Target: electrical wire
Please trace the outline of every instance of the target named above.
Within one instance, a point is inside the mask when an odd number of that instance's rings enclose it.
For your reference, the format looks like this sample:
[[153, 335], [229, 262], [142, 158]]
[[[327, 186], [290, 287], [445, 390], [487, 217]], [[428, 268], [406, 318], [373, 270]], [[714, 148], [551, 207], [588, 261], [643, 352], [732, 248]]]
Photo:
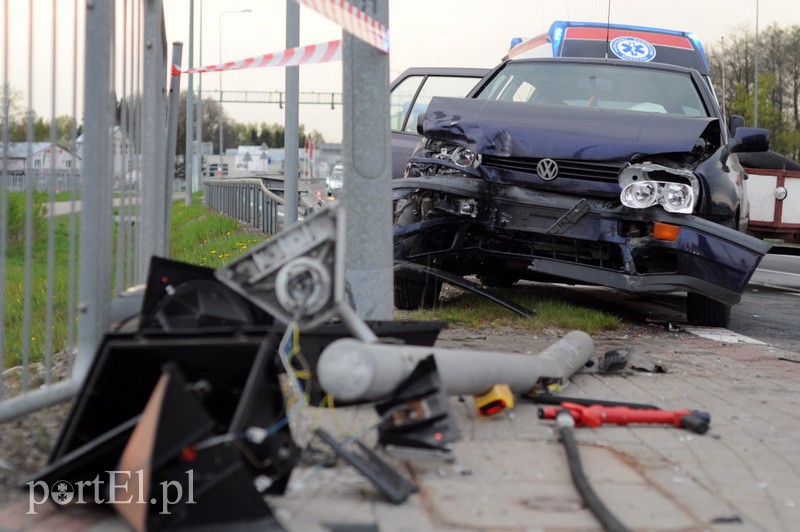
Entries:
[[[260, 443], [280, 430], [288, 424], [290, 420], [300, 413], [309, 404], [309, 397], [305, 392], [297, 374], [290, 362], [288, 357], [299, 354], [299, 327], [295, 318], [287, 326], [277, 350], [280, 358], [290, 382], [290, 386], [293, 390], [285, 399], [288, 404], [294, 398], [292, 406], [287, 412], [285, 416], [267, 428], [257, 427], [249, 427], [243, 431], [217, 435], [195, 443], [192, 447], [197, 450], [205, 449], [220, 444], [242, 440], [246, 440], [256, 443]], [[265, 341], [260, 349], [268, 348], [270, 341]]]
[[[296, 399], [287, 417], [291, 417], [309, 403], [308, 398], [304, 391], [303, 387], [290, 361], [290, 357], [295, 351], [296, 348], [299, 352], [299, 327], [295, 318], [287, 325], [283, 336], [279, 345], [278, 354], [287, 376], [294, 391], [287, 399]], [[297, 338], [298, 342], [294, 342], [295, 338]]]
[[604, 529], [610, 532], [628, 532], [628, 528], [624, 525], [610, 512], [591, 487], [584, 473], [574, 434], [575, 420], [567, 410], [561, 410], [556, 417], [556, 423], [567, 455], [571, 476], [576, 488], [589, 509], [602, 525]]

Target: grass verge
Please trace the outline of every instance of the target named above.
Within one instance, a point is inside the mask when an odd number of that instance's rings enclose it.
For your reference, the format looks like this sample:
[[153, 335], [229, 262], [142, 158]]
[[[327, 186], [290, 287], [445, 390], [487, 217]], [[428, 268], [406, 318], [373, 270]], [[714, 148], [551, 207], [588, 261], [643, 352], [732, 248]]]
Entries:
[[[25, 243], [13, 238], [9, 243], [6, 261], [5, 305], [3, 338], [4, 368], [20, 365], [25, 344], [28, 344], [29, 362], [41, 361], [46, 351], [47, 277], [47, 241], [46, 218], [40, 213], [35, 237], [31, 257], [30, 320], [26, 342], [24, 335], [25, 304]], [[170, 256], [176, 260], [211, 267], [218, 267], [227, 263], [268, 238], [266, 234], [245, 230], [236, 221], [209, 211], [198, 196], [193, 206], [187, 207], [182, 201], [173, 203]], [[58, 352], [66, 348], [68, 327], [69, 227], [69, 215], [55, 217], [53, 292], [52, 352]]]
[[534, 312], [533, 316], [523, 317], [481, 296], [466, 291], [443, 300], [441, 306], [430, 310], [417, 310], [409, 313], [409, 319], [426, 320], [439, 319], [468, 328], [493, 327], [513, 327], [518, 330], [537, 333], [545, 329], [582, 330], [590, 334], [602, 331], [618, 329], [620, 322], [619, 318], [601, 311], [576, 305], [562, 300], [541, 296], [533, 290], [518, 288], [506, 290], [494, 289], [495, 293]]
[[215, 268], [225, 265], [245, 253], [251, 248], [268, 239], [268, 235], [255, 231], [245, 230], [237, 221], [211, 211], [197, 200], [190, 207], [181, 202], [176, 202], [173, 207], [172, 216], [172, 230], [170, 240], [170, 256], [175, 260]]

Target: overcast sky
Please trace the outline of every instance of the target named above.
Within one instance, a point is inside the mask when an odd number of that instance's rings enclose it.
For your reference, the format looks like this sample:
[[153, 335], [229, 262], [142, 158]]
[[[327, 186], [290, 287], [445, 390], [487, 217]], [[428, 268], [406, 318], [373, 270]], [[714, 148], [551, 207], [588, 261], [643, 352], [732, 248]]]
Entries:
[[[531, 37], [546, 31], [553, 20], [604, 21], [609, 17], [609, 3], [601, 0], [389, 0], [391, 43], [390, 64], [391, 78], [412, 66], [463, 66], [494, 67], [506, 52], [512, 37]], [[195, 67], [200, 64], [200, 5], [203, 12], [202, 37], [202, 64], [214, 64], [220, 60], [220, 50], [225, 61], [284, 50], [286, 0], [195, 0]], [[611, 0], [610, 20], [614, 23], [660, 27], [695, 32], [707, 47], [719, 47], [720, 38], [744, 27], [754, 31], [757, 0]], [[56, 115], [71, 114], [72, 24], [73, 0], [57, 0], [56, 63], [52, 59], [52, 0], [33, 0], [34, 11], [33, 72], [34, 81], [33, 100], [38, 115], [49, 117], [52, 92], [49, 72], [58, 67]], [[0, 9], [0, 26], [9, 30], [9, 82], [27, 97], [29, 3], [22, 0], [8, 0], [11, 21], [7, 25]], [[219, 88], [220, 78], [228, 90], [284, 90], [284, 79], [281, 67], [203, 75], [204, 88]], [[340, 62], [300, 67], [300, 91], [341, 92], [342, 66]], [[300, 105], [300, 120], [308, 130], [319, 129], [329, 141], [341, 141], [341, 109], [317, 105]], [[168, 42], [184, 42], [183, 65], [188, 64], [190, 0], [163, 0]], [[302, 5], [300, 9], [300, 45], [307, 45], [341, 38], [341, 28]], [[784, 27], [800, 24], [800, 0], [759, 0], [759, 28], [776, 23]], [[241, 122], [283, 123], [283, 110], [272, 104], [224, 104], [229, 115]], [[120, 21], [124, 1], [117, 0]], [[78, 62], [84, 55], [79, 41]], [[186, 76], [182, 77], [182, 89], [186, 89]], [[248, 8], [250, 13], [233, 13]], [[78, 116], [82, 113], [79, 99]]]
[[[599, 0], [389, 0], [391, 40], [390, 69], [392, 78], [407, 68], [415, 66], [495, 66], [506, 52], [512, 37], [529, 37], [545, 32], [554, 20], [605, 21], [609, 16], [609, 3]], [[219, 61], [221, 36], [223, 59], [227, 61], [285, 49], [285, 0], [203, 0], [203, 65]], [[741, 27], [755, 29], [756, 0], [659, 0], [613, 0], [610, 4], [610, 20], [615, 23], [661, 27], [696, 32], [706, 47], [718, 46], [720, 39]], [[283, 90], [283, 69], [268, 68], [259, 70], [229, 72], [222, 75], [223, 89]], [[341, 63], [302, 66], [300, 70], [301, 91], [341, 92]], [[318, 129], [330, 141], [341, 141], [341, 109], [331, 110], [329, 106], [301, 105], [300, 118], [308, 130]], [[300, 44], [305, 45], [340, 38], [342, 30], [308, 8], [300, 6]], [[168, 41], [184, 41], [184, 63], [188, 62], [189, 0], [170, 0], [164, 3]], [[796, 0], [759, 0], [759, 28], [775, 23], [787, 26], [800, 23], [800, 3]], [[282, 122], [283, 112], [272, 104], [226, 104], [226, 110], [236, 121]], [[208, 74], [203, 85], [218, 89], [220, 74]], [[195, 33], [195, 66], [199, 60], [199, 36]], [[201, 0], [195, 0], [195, 16], [198, 23]], [[220, 13], [251, 8], [251, 13]]]

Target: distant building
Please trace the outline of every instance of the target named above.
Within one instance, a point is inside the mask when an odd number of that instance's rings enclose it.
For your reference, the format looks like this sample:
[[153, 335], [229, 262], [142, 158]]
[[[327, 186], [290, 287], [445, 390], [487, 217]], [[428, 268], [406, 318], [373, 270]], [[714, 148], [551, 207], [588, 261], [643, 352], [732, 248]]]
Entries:
[[[76, 155], [71, 153], [66, 149], [49, 142], [33, 142], [29, 146], [27, 142], [8, 142], [8, 172], [13, 173], [24, 173], [28, 166], [27, 162], [30, 156], [30, 166], [34, 171], [53, 169], [53, 158], [55, 158], [55, 167], [56, 173], [69, 172], [77, 167], [79, 159]], [[0, 145], [0, 157], [4, 157], [3, 145]]]
[[31, 173], [36, 179], [36, 189], [43, 190], [48, 188], [48, 177], [54, 174], [57, 179], [56, 184], [57, 189], [64, 189], [67, 178], [79, 175], [80, 158], [66, 149], [50, 142], [36, 142], [28, 144], [27, 142], [10, 142], [6, 145], [0, 144], [0, 158], [8, 158], [8, 173], [12, 180], [11, 189], [18, 189], [24, 186], [23, 179], [29, 168]]
[[[228, 148], [222, 160], [221, 169], [219, 156], [210, 158], [208, 177], [248, 177], [266, 175], [277, 175], [284, 174], [285, 148], [270, 148], [265, 143], [260, 146], [243, 145], [236, 148]], [[309, 151], [302, 146], [298, 148], [299, 179], [319, 179], [327, 177], [334, 164], [341, 160], [341, 144], [328, 143], [316, 148], [311, 157]]]
[[[138, 160], [135, 150], [135, 146], [126, 133], [120, 126], [114, 126], [112, 131], [113, 147], [113, 176], [116, 184], [121, 182], [124, 175], [125, 179], [130, 186], [131, 176], [132, 173], [139, 174], [131, 171], [135, 169], [138, 170]], [[76, 150], [79, 157], [83, 159], [84, 143], [84, 136], [80, 135], [76, 140]]]
[[272, 161], [269, 147], [264, 143], [259, 146], [254, 146], [244, 145], [238, 146], [235, 157], [235, 169], [237, 174], [243, 173], [250, 174], [265, 174], [269, 173]]

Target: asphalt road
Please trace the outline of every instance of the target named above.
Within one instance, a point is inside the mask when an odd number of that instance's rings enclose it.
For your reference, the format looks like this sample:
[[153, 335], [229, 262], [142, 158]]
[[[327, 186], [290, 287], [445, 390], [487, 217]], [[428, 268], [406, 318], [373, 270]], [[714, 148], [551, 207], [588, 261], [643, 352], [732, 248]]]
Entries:
[[[790, 352], [800, 353], [800, 257], [768, 255], [762, 262], [743, 295], [740, 303], [732, 308], [729, 330]], [[602, 287], [594, 287], [559, 285], [552, 287], [537, 283], [537, 290], [555, 290], [554, 294], [578, 303], [592, 306], [631, 322], [671, 330], [686, 327], [685, 294], [670, 294], [650, 296], [640, 296]]]
[[800, 353], [800, 256], [767, 255], [754, 275], [739, 305], [733, 307], [729, 329], [739, 333], [762, 341], [789, 351]]

